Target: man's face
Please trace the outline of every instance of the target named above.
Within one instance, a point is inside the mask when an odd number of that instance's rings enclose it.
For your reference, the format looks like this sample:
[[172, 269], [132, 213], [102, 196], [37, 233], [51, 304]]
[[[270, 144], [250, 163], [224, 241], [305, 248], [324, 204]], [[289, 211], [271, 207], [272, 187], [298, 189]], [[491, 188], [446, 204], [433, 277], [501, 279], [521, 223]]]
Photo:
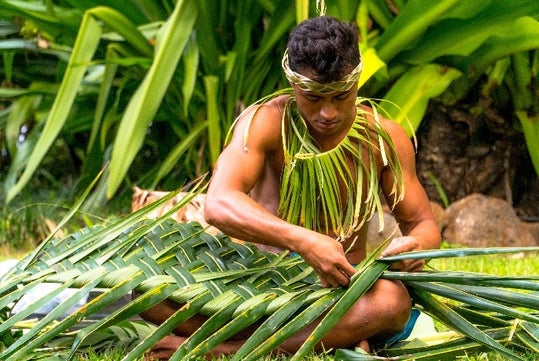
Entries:
[[311, 134], [315, 139], [320, 138], [325, 138], [333, 136], [340, 136], [347, 132], [351, 125], [356, 115], [356, 108], [355, 103], [357, 95], [357, 82], [353, 87], [346, 91], [339, 91], [331, 93], [320, 93], [301, 90], [297, 86], [293, 86], [297, 104], [298, 112], [307, 123]]

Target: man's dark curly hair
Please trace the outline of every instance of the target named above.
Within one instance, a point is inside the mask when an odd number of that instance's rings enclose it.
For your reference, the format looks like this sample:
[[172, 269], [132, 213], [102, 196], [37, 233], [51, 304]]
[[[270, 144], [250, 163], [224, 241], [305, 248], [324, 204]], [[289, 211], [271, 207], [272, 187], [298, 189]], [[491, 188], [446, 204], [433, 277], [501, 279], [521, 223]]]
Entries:
[[294, 71], [304, 75], [305, 71], [312, 72], [315, 80], [322, 83], [328, 83], [342, 79], [360, 63], [360, 55], [358, 45], [358, 28], [356, 24], [342, 22], [330, 16], [320, 16], [304, 20], [290, 33], [287, 48], [290, 68]]

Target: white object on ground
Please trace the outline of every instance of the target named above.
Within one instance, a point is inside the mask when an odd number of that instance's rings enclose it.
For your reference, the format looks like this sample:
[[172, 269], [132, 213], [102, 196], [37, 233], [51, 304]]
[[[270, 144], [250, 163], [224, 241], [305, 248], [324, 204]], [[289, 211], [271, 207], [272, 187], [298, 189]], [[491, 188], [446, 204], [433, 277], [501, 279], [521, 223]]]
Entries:
[[[12, 313], [16, 314], [27, 308], [35, 302], [57, 289], [62, 284], [54, 283], [42, 283], [33, 288], [16, 302], [12, 309]], [[43, 306], [33, 312], [34, 314], [45, 315], [51, 312], [56, 307], [64, 302], [70, 297], [79, 291], [78, 289], [69, 288], [62, 291]], [[3, 276], [18, 264], [18, 260], [11, 259], [1, 262], [0, 263], [0, 278]], [[70, 314], [87, 303], [88, 296], [85, 296], [77, 302], [78, 303], [61, 316], [63, 318]]]

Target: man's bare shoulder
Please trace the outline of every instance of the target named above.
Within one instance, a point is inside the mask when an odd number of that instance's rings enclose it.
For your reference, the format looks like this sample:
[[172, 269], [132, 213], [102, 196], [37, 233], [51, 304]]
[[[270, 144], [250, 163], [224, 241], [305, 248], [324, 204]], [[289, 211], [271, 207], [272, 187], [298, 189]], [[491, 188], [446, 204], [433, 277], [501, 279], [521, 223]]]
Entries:
[[234, 129], [234, 137], [243, 142], [259, 145], [267, 149], [277, 149], [281, 147], [281, 132], [283, 112], [285, 107], [288, 96], [279, 96], [263, 104], [251, 106], [242, 113]]
[[378, 112], [375, 120], [374, 112], [372, 108], [365, 105], [359, 105], [362, 111], [369, 123], [373, 124], [374, 122], [379, 121], [383, 129], [389, 134], [393, 141], [397, 141], [402, 140], [409, 141], [409, 137], [404, 128], [401, 124], [391, 119], [386, 118], [379, 113]]

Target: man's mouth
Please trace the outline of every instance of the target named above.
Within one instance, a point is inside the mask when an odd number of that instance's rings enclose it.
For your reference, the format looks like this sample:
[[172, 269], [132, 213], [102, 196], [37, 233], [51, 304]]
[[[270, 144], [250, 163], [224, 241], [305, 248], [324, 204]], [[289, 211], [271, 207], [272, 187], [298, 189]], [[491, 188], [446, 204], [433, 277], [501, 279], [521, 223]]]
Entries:
[[317, 123], [320, 128], [329, 129], [334, 128], [338, 123], [338, 121], [329, 121], [331, 122], [323, 121], [317, 121]]

